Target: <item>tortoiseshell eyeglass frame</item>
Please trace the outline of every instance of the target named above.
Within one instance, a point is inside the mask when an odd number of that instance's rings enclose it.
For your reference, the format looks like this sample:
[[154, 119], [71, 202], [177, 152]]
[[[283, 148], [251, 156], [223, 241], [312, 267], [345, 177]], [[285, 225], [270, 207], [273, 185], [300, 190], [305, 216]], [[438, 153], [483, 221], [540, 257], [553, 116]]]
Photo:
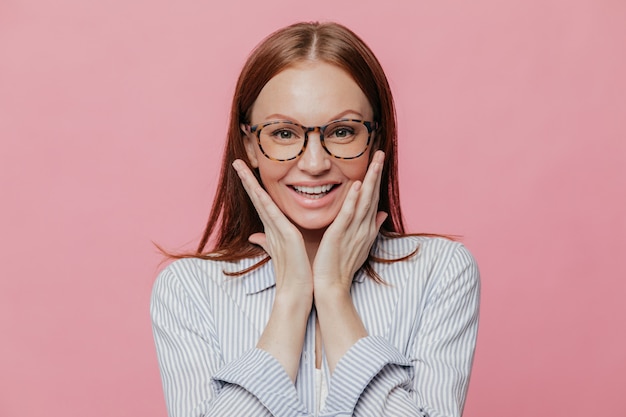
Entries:
[[[349, 160], [358, 158], [364, 154], [368, 148], [371, 140], [371, 133], [378, 129], [378, 122], [366, 121], [355, 119], [339, 119], [332, 121], [326, 125], [309, 127], [293, 122], [285, 120], [275, 121], [262, 124], [252, 125], [245, 125], [249, 133], [256, 133], [257, 141], [260, 149], [264, 156], [273, 161], [283, 162], [293, 160], [303, 154], [308, 143], [308, 135], [310, 132], [319, 133], [321, 145], [326, 152], [331, 156], [337, 159]], [[280, 123], [293, 125], [301, 128], [304, 132], [305, 137], [300, 152], [291, 158], [282, 159], [274, 158], [266, 153], [261, 144], [260, 134], [262, 129], [268, 126]], [[366, 144], [363, 150], [358, 155], [349, 157], [343, 157], [335, 155], [327, 148], [324, 139], [324, 132], [327, 127], [339, 122], [352, 122], [364, 124], [368, 132], [368, 136]]]

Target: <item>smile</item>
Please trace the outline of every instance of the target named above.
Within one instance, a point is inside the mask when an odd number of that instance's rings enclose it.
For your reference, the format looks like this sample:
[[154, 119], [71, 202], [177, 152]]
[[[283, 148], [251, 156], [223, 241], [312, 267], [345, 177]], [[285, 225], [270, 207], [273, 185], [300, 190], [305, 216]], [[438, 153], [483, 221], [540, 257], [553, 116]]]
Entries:
[[309, 198], [316, 199], [321, 198], [327, 194], [335, 186], [332, 184], [326, 184], [328, 185], [314, 186], [313, 187], [307, 186], [297, 186], [295, 185], [291, 187], [298, 193]]

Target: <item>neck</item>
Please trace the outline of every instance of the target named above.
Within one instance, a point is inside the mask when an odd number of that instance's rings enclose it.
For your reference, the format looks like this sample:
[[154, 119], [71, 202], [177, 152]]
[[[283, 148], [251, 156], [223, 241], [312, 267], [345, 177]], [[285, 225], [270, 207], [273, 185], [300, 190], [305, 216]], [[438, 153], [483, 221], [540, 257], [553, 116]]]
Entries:
[[304, 241], [309, 261], [312, 266], [314, 260], [322, 238], [326, 229], [316, 230], [301, 230]]

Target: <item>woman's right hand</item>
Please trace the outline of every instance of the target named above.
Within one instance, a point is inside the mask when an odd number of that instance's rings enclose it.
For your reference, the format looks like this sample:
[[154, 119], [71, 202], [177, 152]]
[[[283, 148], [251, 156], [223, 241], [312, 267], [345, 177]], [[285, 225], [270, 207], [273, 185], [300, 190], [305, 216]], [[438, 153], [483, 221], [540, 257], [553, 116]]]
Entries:
[[280, 210], [259, 183], [245, 162], [237, 160], [232, 164], [239, 176], [245, 189], [258, 213], [264, 226], [264, 233], [255, 233], [248, 238], [250, 242], [261, 246], [271, 256], [276, 280], [276, 293], [270, 316], [263, 332], [257, 343], [257, 347], [269, 353], [280, 363], [291, 380], [295, 382], [304, 343], [307, 322], [311, 311], [313, 300], [313, 281], [311, 269], [302, 235]]
[[309, 296], [312, 302], [313, 290], [313, 282], [312, 273], [303, 238], [300, 232], [279, 209], [269, 195], [260, 185], [253, 173], [244, 161], [237, 159], [233, 165], [264, 226], [264, 233], [256, 233], [249, 236], [249, 241], [262, 247], [271, 256], [276, 276], [276, 297], [294, 298], [300, 303]]

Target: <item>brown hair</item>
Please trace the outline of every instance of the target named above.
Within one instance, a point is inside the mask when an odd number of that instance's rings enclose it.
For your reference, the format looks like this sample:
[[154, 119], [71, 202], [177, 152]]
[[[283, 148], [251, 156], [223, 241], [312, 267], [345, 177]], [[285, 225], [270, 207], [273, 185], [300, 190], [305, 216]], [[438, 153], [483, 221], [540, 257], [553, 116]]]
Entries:
[[[404, 235], [405, 231], [399, 202], [397, 160], [397, 134], [395, 109], [391, 92], [387, 79], [379, 62], [367, 45], [354, 33], [339, 23], [296, 23], [272, 33], [255, 48], [247, 60], [238, 79], [231, 108], [230, 119], [218, 188], [205, 230], [195, 253], [184, 255], [172, 255], [176, 258], [195, 257], [233, 261], [265, 254], [262, 248], [247, 242], [251, 234], [263, 231], [263, 225], [231, 164], [236, 159], [247, 160], [240, 125], [250, 122], [249, 113], [258, 95], [267, 82], [280, 72], [296, 63], [309, 60], [326, 62], [335, 65], [350, 74], [369, 100], [374, 112], [374, 119], [379, 125], [376, 135], [377, 147], [385, 152], [379, 203], [379, 210], [389, 213], [381, 228], [383, 236], [392, 237]], [[377, 281], [381, 281], [370, 265], [370, 261], [390, 261], [370, 256], [362, 268]], [[260, 262], [234, 275], [240, 275], [256, 268], [268, 261], [268, 256]], [[261, 181], [256, 171], [257, 180]]]

